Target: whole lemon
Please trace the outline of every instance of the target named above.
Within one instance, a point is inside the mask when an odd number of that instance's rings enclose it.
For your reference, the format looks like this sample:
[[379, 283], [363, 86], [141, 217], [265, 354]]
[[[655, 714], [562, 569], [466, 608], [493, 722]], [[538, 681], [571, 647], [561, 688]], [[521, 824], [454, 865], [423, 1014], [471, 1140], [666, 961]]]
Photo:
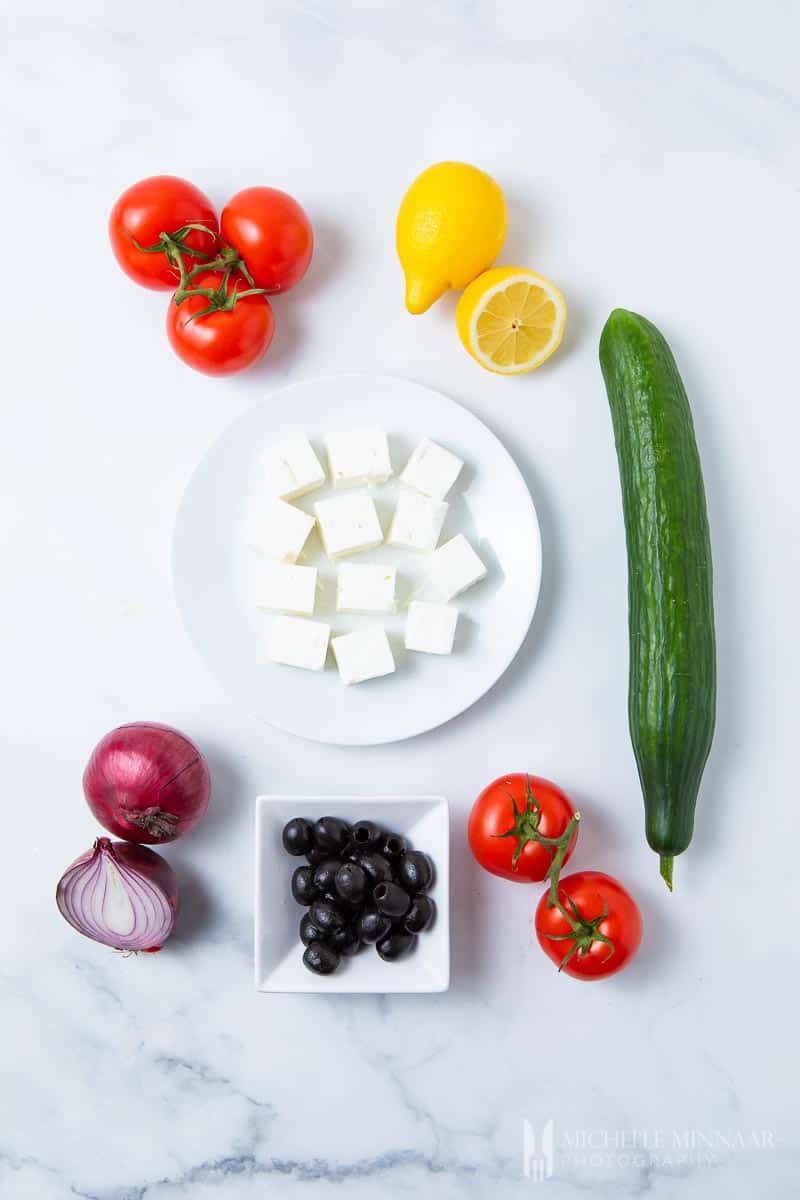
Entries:
[[456, 162], [441, 162], [426, 169], [412, 182], [401, 203], [397, 218], [396, 239], [397, 250], [406, 278], [406, 307], [412, 315], [424, 312], [449, 289], [462, 289], [492, 264], [502, 248], [507, 228], [507, 211], [502, 189], [489, 175], [472, 165]]

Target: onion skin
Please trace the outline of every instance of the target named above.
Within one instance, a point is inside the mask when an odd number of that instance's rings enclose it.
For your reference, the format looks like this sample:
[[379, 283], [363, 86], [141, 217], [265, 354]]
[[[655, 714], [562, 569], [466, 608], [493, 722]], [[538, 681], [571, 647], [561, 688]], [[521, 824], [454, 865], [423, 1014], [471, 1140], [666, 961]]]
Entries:
[[192, 829], [206, 812], [211, 790], [210, 775], [206, 761], [197, 746], [181, 732], [162, 724], [138, 722], [118, 727], [103, 737], [93, 751], [83, 777], [84, 794], [94, 816], [105, 829], [123, 840], [148, 845], [169, 843]]
[[113, 842], [104, 837], [96, 839], [92, 848], [73, 862], [60, 879], [56, 894], [56, 903], [61, 914], [74, 929], [96, 942], [126, 952], [155, 952], [160, 950], [173, 930], [179, 912], [179, 898], [176, 878], [171, 866], [157, 853], [142, 846], [126, 842]]

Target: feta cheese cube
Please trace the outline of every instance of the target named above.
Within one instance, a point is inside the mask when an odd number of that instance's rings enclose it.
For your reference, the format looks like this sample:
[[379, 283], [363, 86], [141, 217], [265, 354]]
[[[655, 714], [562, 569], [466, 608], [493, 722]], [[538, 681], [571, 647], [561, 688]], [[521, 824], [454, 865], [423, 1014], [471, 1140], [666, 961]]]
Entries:
[[314, 611], [317, 583], [317, 568], [273, 562], [265, 565], [259, 584], [256, 603], [258, 607], [304, 615], [311, 615]]
[[365, 613], [389, 613], [393, 611], [395, 602], [396, 568], [375, 564], [365, 564], [343, 563], [338, 569], [337, 594], [337, 608], [338, 612]]
[[322, 670], [325, 665], [330, 634], [330, 626], [324, 623], [294, 616], [278, 616], [273, 623], [268, 648], [268, 656], [271, 662], [312, 670]]
[[365, 429], [346, 432], [327, 433], [325, 439], [333, 488], [341, 489], [385, 482], [392, 473], [387, 436], [382, 430]]
[[459, 534], [433, 552], [430, 563], [430, 578], [435, 589], [444, 600], [450, 600], [486, 576], [487, 570], [483, 562], [463, 534]]
[[252, 523], [248, 540], [255, 549], [266, 556], [281, 562], [294, 563], [300, 555], [307, 539], [316, 522], [315, 518], [302, 510], [279, 499], [273, 499], [266, 504]]
[[367, 494], [355, 494], [316, 502], [315, 508], [325, 549], [329, 557], [333, 559], [373, 548], [383, 542], [383, 533], [373, 500]]
[[302, 432], [286, 434], [267, 451], [265, 462], [269, 490], [272, 495], [288, 500], [302, 496], [323, 486], [326, 480], [325, 473], [309, 441]]
[[458, 609], [451, 605], [418, 601], [411, 601], [408, 612], [405, 636], [405, 645], [408, 650], [435, 654], [446, 655], [452, 652], [458, 616]]
[[463, 466], [463, 461], [450, 451], [425, 437], [415, 449], [400, 477], [403, 482], [424, 494], [438, 500], [442, 500], [455, 482]]
[[388, 538], [390, 544], [420, 551], [431, 551], [436, 547], [449, 506], [446, 502], [436, 500], [414, 492], [400, 492], [397, 503]]
[[333, 638], [331, 643], [342, 681], [347, 685], [390, 674], [395, 671], [395, 664], [388, 638], [383, 628], [366, 628], [356, 632]]

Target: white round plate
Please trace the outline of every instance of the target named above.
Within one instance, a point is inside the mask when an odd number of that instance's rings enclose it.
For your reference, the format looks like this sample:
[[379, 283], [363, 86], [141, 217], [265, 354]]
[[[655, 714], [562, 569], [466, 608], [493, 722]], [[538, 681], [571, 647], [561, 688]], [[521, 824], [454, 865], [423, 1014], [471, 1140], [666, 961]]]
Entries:
[[[344, 745], [380, 744], [411, 737], [443, 724], [473, 704], [497, 681], [520, 647], [534, 614], [541, 578], [541, 539], [534, 506], [521, 474], [502, 444], [476, 417], [444, 395], [400, 378], [349, 374], [307, 381], [270, 394], [263, 402], [240, 416], [206, 453], [189, 482], [177, 515], [172, 551], [173, 577], [178, 604], [187, 632], [214, 675], [233, 695], [273, 726], [315, 741]], [[395, 674], [345, 688], [330, 655], [325, 671], [313, 672], [268, 663], [265, 651], [272, 617], [254, 606], [259, 557], [246, 543], [245, 523], [264, 486], [262, 457], [266, 448], [285, 428], [302, 428], [325, 464], [322, 439], [329, 430], [378, 426], [388, 432], [394, 470], [400, 472], [416, 443], [427, 435], [464, 459], [465, 467], [448, 497], [450, 507], [441, 542], [463, 531], [487, 564], [488, 577], [454, 600], [461, 613], [453, 653], [445, 657], [404, 651], [404, 608], [410, 597], [434, 598], [426, 589], [425, 556], [385, 545], [348, 561], [393, 563], [398, 568], [399, 611], [384, 620], [398, 667]], [[336, 565], [327, 561], [314, 531], [302, 560], [320, 569], [320, 589], [315, 617], [330, 622], [334, 636], [382, 619], [335, 614]], [[394, 481], [372, 491], [386, 531], [399, 485]], [[328, 487], [295, 502], [313, 514], [314, 501], [331, 493]]]

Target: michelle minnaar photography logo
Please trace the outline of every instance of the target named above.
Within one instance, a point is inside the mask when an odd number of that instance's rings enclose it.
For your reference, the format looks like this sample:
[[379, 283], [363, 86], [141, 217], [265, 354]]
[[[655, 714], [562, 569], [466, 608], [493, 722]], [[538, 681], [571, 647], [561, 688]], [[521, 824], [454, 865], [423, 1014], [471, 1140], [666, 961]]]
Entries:
[[562, 1173], [572, 1174], [583, 1169], [598, 1171], [604, 1168], [622, 1170], [647, 1166], [667, 1170], [690, 1166], [715, 1166], [741, 1153], [768, 1151], [776, 1149], [774, 1130], [717, 1128], [649, 1129], [623, 1128], [557, 1128], [552, 1117], [537, 1125], [524, 1117], [522, 1125], [522, 1174], [531, 1183], [541, 1183]]

